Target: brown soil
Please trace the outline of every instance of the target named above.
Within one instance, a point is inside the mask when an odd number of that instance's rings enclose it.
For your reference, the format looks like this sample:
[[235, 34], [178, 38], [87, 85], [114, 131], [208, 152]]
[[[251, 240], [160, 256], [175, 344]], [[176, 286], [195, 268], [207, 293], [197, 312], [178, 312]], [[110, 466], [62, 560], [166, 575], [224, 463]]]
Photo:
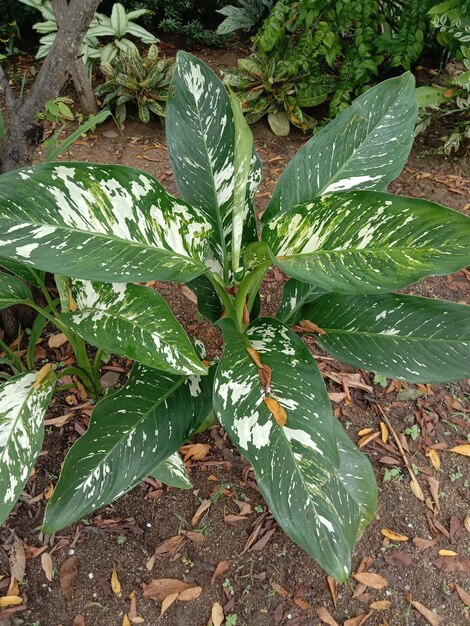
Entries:
[[[221, 603], [235, 626], [312, 625], [322, 623], [315, 610], [324, 606], [340, 624], [358, 615], [371, 613], [364, 623], [368, 626], [416, 626], [430, 623], [411, 606], [408, 594], [442, 617], [444, 626], [460, 626], [469, 622], [469, 610], [453, 588], [454, 582], [467, 591], [470, 572], [470, 534], [462, 524], [469, 511], [468, 459], [439, 449], [442, 469], [434, 472], [426, 452], [431, 445], [452, 446], [467, 441], [470, 411], [470, 381], [430, 386], [401, 385], [401, 391], [421, 394], [414, 400], [399, 399], [400, 386], [375, 384], [372, 375], [361, 371], [363, 382], [373, 387], [372, 391], [350, 388], [351, 400], [344, 398], [332, 405], [355, 442], [362, 428], [378, 429], [383, 408], [398, 434], [418, 423], [422, 431], [415, 441], [406, 436], [408, 459], [416, 466], [426, 502], [419, 501], [411, 492], [409, 478], [391, 438], [388, 450], [376, 440], [364, 448], [374, 467], [380, 490], [378, 516], [357, 546], [353, 560], [353, 572], [364, 557], [371, 557], [370, 571], [386, 577], [389, 586], [381, 590], [366, 588], [360, 594], [354, 578], [339, 588], [336, 608], [333, 604], [325, 573], [284, 535], [269, 515], [247, 465], [218, 426], [197, 439], [211, 445], [207, 456], [190, 467], [193, 491], [182, 491], [144, 482], [127, 495], [57, 535], [45, 538], [39, 530], [46, 501], [43, 493], [55, 482], [66, 451], [86, 426], [89, 409], [72, 407], [73, 416], [62, 428], [50, 427], [35, 471], [22, 498], [0, 533], [0, 595], [6, 595], [10, 573], [6, 551], [13, 540], [12, 531], [29, 546], [53, 548], [54, 580], [47, 581], [39, 556], [27, 560], [26, 574], [20, 590], [28, 608], [9, 617], [2, 624], [30, 626], [121, 626], [130, 606], [130, 593], [136, 592], [137, 614], [150, 626], [208, 626], [214, 601]], [[176, 191], [168, 161], [164, 132], [159, 123], [142, 124], [129, 122], [120, 136], [111, 123], [98, 128], [96, 134], [74, 144], [66, 157], [71, 160], [118, 163], [141, 168], [155, 176], [172, 192]], [[426, 198], [469, 213], [470, 167], [465, 159], [451, 161], [428, 154], [433, 145], [420, 138], [402, 175], [391, 186], [392, 192]], [[264, 162], [264, 180], [258, 195], [257, 211], [261, 213], [283, 167], [308, 137], [294, 130], [287, 139], [273, 137], [264, 121], [254, 127], [255, 144]], [[157, 285], [189, 332], [198, 335], [207, 343], [212, 354], [220, 353], [221, 339], [211, 326], [198, 320], [196, 309], [177, 285]], [[142, 584], [158, 578], [177, 578], [203, 588], [198, 599], [175, 604], [159, 619], [160, 604], [142, 596]], [[450, 277], [427, 279], [407, 290], [413, 293], [470, 304], [470, 272], [460, 272]], [[59, 584], [59, 569], [72, 554], [78, 558], [78, 571], [71, 600], [66, 600]], [[263, 294], [263, 307], [273, 313], [284, 278], [277, 270], [269, 275]], [[331, 380], [325, 372], [354, 372], [351, 368], [324, 358], [312, 343], [330, 392], [343, 392], [343, 387]], [[181, 544], [175, 554], [163, 553], [149, 570], [147, 565], [157, 546], [174, 535], [181, 535]], [[199, 526], [201, 542], [184, 533], [192, 530], [191, 519], [203, 498], [213, 501]], [[393, 466], [380, 460], [385, 456], [396, 458], [400, 476], [384, 482], [385, 471]], [[204, 54], [205, 60], [219, 67], [231, 63], [218, 50]], [[64, 398], [57, 396], [50, 414], [58, 416], [72, 409]], [[229, 560], [229, 570], [212, 585], [210, 579], [219, 561]], [[408, 535], [409, 541], [399, 543], [383, 538], [381, 528]], [[433, 503], [427, 478], [439, 480], [440, 509]], [[109, 583], [114, 566], [122, 586], [121, 597], [114, 594]], [[416, 537], [436, 542], [422, 551], [411, 540]], [[368, 609], [376, 600], [390, 600], [388, 610]], [[252, 548], [244, 549], [253, 530], [261, 527]], [[244, 519], [228, 524], [224, 516], [242, 512]], [[453, 549], [459, 556], [439, 558], [439, 549]], [[81, 613], [85, 622], [73, 620]], [[363, 624], [359, 619], [346, 626]]]

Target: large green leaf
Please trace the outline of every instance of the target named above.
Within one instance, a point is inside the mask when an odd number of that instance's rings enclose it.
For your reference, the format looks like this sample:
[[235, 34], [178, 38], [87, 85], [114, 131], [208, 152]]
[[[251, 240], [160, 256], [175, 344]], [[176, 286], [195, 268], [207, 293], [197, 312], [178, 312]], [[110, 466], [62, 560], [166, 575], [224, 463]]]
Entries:
[[158, 464], [150, 475], [167, 485], [181, 489], [191, 489], [192, 485], [184, 463], [179, 453], [175, 452], [164, 461]]
[[262, 217], [264, 223], [279, 213], [322, 194], [351, 189], [364, 189], [385, 190], [389, 182], [401, 172], [413, 144], [417, 107], [414, 92], [414, 77], [408, 72], [401, 76], [387, 80], [372, 88], [357, 98], [349, 108], [315, 134], [295, 155], [280, 177], [267, 210]]
[[389, 291], [403, 287], [427, 275], [444, 275], [458, 270], [470, 263], [470, 219], [462, 214], [422, 199], [409, 198], [371, 191], [356, 191], [323, 196], [280, 214], [265, 226], [261, 236], [270, 249], [278, 266], [291, 276], [301, 281], [313, 283], [325, 289], [350, 293], [361, 293]]
[[[206, 213], [213, 229], [212, 245], [214, 256], [208, 263], [213, 270], [222, 272], [222, 268], [228, 269], [231, 259], [232, 237], [232, 214], [235, 191], [235, 147], [237, 139], [230, 98], [223, 84], [209, 68], [195, 57], [179, 50], [172, 86], [166, 109], [166, 129], [169, 155], [178, 188], [183, 198]], [[245, 205], [239, 221], [244, 224], [245, 233], [250, 235], [250, 239], [257, 238], [251, 208], [251, 202], [261, 178], [261, 164], [257, 153], [253, 149]]]
[[[220, 322], [226, 343], [214, 384], [214, 407], [220, 421], [240, 451], [252, 463], [259, 487], [273, 514], [288, 536], [320, 563], [328, 573], [343, 581], [349, 575], [351, 550], [368, 514], [361, 510], [370, 506], [364, 489], [361, 496], [355, 493], [360, 482], [370, 479], [370, 473], [365, 474], [363, 466], [350, 454], [340, 462], [335, 435], [335, 422], [323, 380], [313, 358], [305, 344], [280, 321], [261, 317], [249, 327], [245, 336], [238, 332], [230, 319]], [[257, 366], [247, 352], [250, 347], [258, 351], [262, 364], [272, 369], [271, 381], [261, 380]], [[275, 420], [265, 401], [268, 396], [287, 412], [287, 422], [282, 426]], [[351, 484], [352, 494], [343, 479], [343, 474], [357, 471]]]
[[154, 470], [157, 465], [172, 455], [197, 429], [212, 410], [212, 376], [174, 376], [137, 364], [132, 369], [129, 381], [125, 388], [99, 402], [93, 411], [90, 425], [87, 432], [73, 445], [67, 456], [56, 488], [46, 510], [44, 525], [45, 532], [54, 532], [74, 522], [98, 507], [109, 503], [123, 495]]
[[201, 211], [169, 195], [155, 179], [143, 171], [118, 165], [102, 165], [83, 163], [54, 164], [50, 163], [7, 173], [0, 177], [0, 210], [1, 254], [13, 260], [48, 271], [79, 278], [115, 282], [133, 282], [155, 279], [178, 281], [187, 281], [202, 273], [211, 226]]
[[302, 282], [294, 278], [290, 278], [283, 286], [281, 303], [276, 315], [276, 318], [289, 325], [297, 324], [301, 319], [302, 308], [305, 304], [314, 300], [324, 293], [324, 290], [309, 283]]
[[43, 419], [51, 399], [55, 383], [55, 376], [51, 371], [41, 379], [36, 372], [30, 372], [18, 375], [0, 386], [0, 525], [4, 522], [21, 493], [33, 467], [42, 444], [44, 432]]
[[470, 377], [470, 307], [443, 301], [397, 294], [383, 294], [376, 296], [348, 296], [330, 293], [322, 296], [302, 309], [301, 317], [315, 323], [327, 333], [314, 336], [320, 345], [341, 361], [394, 378], [403, 379], [412, 382], [445, 382]]
[[207, 370], [198, 358], [188, 337], [161, 295], [153, 289], [140, 285], [117, 283], [112, 284], [75, 280], [71, 280], [72, 294], [78, 308], [74, 313], [64, 314], [64, 320], [81, 336], [90, 343], [108, 352], [123, 355], [151, 367], [174, 374], [206, 374]]
[[35, 286], [40, 287], [44, 286], [45, 282], [45, 272], [26, 266], [21, 263], [0, 257], [0, 268], [5, 269], [9, 272], [17, 276], [28, 283]]
[[29, 289], [22, 281], [15, 277], [0, 270], [0, 309], [2, 309], [13, 305], [21, 301], [32, 297]]

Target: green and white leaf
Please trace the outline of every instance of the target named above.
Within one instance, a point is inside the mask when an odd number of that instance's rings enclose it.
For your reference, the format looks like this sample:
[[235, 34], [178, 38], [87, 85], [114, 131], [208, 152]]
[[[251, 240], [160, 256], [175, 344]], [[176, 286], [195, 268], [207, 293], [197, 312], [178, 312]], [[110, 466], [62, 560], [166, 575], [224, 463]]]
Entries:
[[322, 296], [302, 309], [302, 318], [313, 322], [326, 331], [324, 335], [314, 335], [319, 344], [336, 358], [351, 365], [379, 373], [391, 378], [406, 380], [410, 382], [447, 382], [470, 377], [470, 306], [426, 298], [395, 294], [384, 294], [376, 296], [349, 296], [330, 293]]
[[202, 378], [198, 376], [174, 376], [137, 364], [133, 367], [128, 383], [125, 388], [99, 402], [93, 411], [90, 425], [87, 432], [73, 445], [67, 456], [58, 483], [45, 512], [44, 532], [55, 532], [88, 514], [96, 508], [112, 502], [130, 490], [159, 465], [177, 451], [192, 435], [212, 411], [212, 388], [213, 374]]
[[313, 301], [325, 292], [324, 290], [312, 284], [302, 282], [294, 278], [290, 278], [283, 286], [281, 304], [275, 317], [286, 324], [291, 325], [297, 324], [302, 318], [302, 307], [309, 302]]
[[192, 485], [184, 463], [179, 453], [176, 452], [159, 464], [150, 475], [161, 482], [175, 488], [184, 489], [191, 489]]
[[45, 272], [26, 266], [21, 263], [0, 257], [0, 268], [5, 269], [30, 284], [40, 288], [45, 285]]
[[83, 163], [54, 164], [48, 163], [6, 173], [0, 179], [0, 210], [1, 254], [6, 257], [46, 271], [56, 272], [59, 267], [62, 274], [84, 279], [112, 282], [135, 282], [155, 279], [177, 281], [188, 281], [205, 271], [206, 250], [211, 232], [211, 227], [203, 212], [168, 194], [154, 178], [142, 171], [117, 165], [102, 165]]
[[111, 25], [114, 31], [114, 36], [121, 37], [125, 34], [128, 23], [127, 14], [125, 9], [122, 4], [118, 3], [114, 3], [110, 19], [111, 21]]
[[31, 299], [32, 295], [26, 284], [14, 276], [1, 271], [0, 272], [0, 309], [12, 306], [17, 303], [27, 299]]
[[[178, 51], [173, 83], [166, 109], [166, 129], [169, 154], [177, 186], [183, 198], [206, 213], [213, 228], [212, 244], [213, 258], [208, 259], [208, 265], [212, 270], [222, 274], [222, 267], [228, 269], [231, 263], [232, 231], [232, 214], [235, 190], [235, 155], [236, 135], [232, 109], [229, 96], [223, 84], [209, 68], [190, 54]], [[252, 161], [245, 206], [241, 219], [254, 225], [254, 218], [248, 219], [251, 208], [251, 202], [261, 177], [260, 159], [253, 149]]]
[[[335, 436], [335, 422], [323, 380], [313, 358], [305, 344], [280, 321], [261, 317], [249, 327], [245, 336], [238, 332], [230, 319], [218, 322], [224, 333], [225, 344], [223, 357], [217, 370], [214, 387], [214, 408], [221, 423], [240, 451], [253, 465], [259, 487], [273, 514], [288, 536], [320, 563], [329, 574], [342, 581], [349, 575], [351, 551], [363, 523], [362, 506], [348, 490], [342, 480], [347, 466], [353, 466], [347, 457], [341, 467]], [[262, 387], [257, 368], [245, 349], [250, 346], [259, 352], [262, 363], [272, 368], [271, 388], [266, 390]], [[287, 424], [283, 427], [277, 424], [264, 401], [265, 393], [276, 400], [287, 413]], [[358, 474], [356, 486], [365, 478]]]
[[78, 308], [76, 312], [64, 314], [64, 321], [88, 342], [108, 352], [122, 355], [148, 366], [174, 374], [206, 374], [207, 370], [198, 358], [190, 341], [184, 330], [174, 316], [163, 297], [155, 290], [145, 286], [121, 283], [114, 284], [71, 280], [71, 291]]
[[51, 399], [55, 384], [55, 375], [51, 372], [36, 385], [37, 372], [28, 372], [11, 378], [0, 386], [0, 525], [4, 522], [21, 493], [33, 467], [42, 444], [44, 432], [43, 420]]
[[356, 99], [351, 106], [326, 126], [321, 129], [297, 152], [280, 177], [269, 205], [263, 216], [263, 224], [279, 213], [322, 194], [355, 189], [385, 190], [389, 182], [398, 176], [404, 166], [413, 143], [417, 109], [415, 98], [414, 77], [408, 72], [399, 77], [389, 79], [370, 89]]
[[269, 247], [277, 265], [289, 275], [301, 281], [315, 284], [325, 289], [350, 293], [375, 293], [402, 288], [428, 275], [446, 275], [470, 264], [470, 219], [463, 214], [422, 199], [409, 198], [371, 191], [356, 191], [322, 196], [278, 215], [263, 228], [262, 239]]

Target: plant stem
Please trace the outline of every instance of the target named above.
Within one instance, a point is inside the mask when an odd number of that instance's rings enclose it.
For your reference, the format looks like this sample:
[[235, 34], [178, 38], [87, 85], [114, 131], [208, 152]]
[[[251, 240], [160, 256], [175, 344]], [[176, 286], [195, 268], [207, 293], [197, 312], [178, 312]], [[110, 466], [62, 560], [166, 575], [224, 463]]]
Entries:
[[74, 375], [79, 377], [93, 400], [97, 399], [99, 395], [95, 387], [94, 381], [88, 372], [79, 367], [75, 366], [68, 366], [60, 371], [60, 377], [70, 374], [70, 375]]
[[[240, 330], [244, 331], [245, 325], [243, 320], [244, 318], [245, 305], [249, 308], [250, 299], [252, 305], [255, 296], [263, 279], [265, 274], [271, 263], [269, 261], [254, 268], [250, 273], [246, 274], [241, 283], [235, 298], [235, 304], [236, 320]], [[252, 297], [247, 301], [248, 294], [251, 294]]]
[[0, 349], [5, 352], [7, 357], [11, 363], [15, 368], [17, 370], [25, 373], [26, 369], [20, 359], [9, 347], [4, 341], [0, 339]]
[[227, 292], [224, 285], [220, 281], [219, 277], [212, 272], [208, 272], [206, 275], [209, 280], [213, 286], [223, 306], [227, 316], [231, 318], [236, 319], [236, 315], [232, 297]]

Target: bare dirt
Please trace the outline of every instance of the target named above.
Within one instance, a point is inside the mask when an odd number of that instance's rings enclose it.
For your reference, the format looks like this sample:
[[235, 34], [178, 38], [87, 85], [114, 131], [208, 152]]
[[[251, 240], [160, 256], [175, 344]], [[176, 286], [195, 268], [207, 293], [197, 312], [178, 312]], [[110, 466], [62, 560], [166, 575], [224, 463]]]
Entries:
[[[378, 437], [363, 447], [374, 467], [380, 491], [378, 515], [357, 546], [353, 559], [353, 573], [362, 565], [385, 578], [389, 586], [379, 590], [361, 586], [352, 578], [337, 590], [336, 607], [324, 572], [285, 536], [272, 519], [258, 491], [251, 470], [218, 426], [200, 436], [196, 441], [210, 445], [206, 457], [188, 464], [194, 489], [185, 492], [153, 482], [143, 482], [129, 494], [55, 536], [45, 537], [39, 532], [45, 505], [67, 450], [86, 427], [91, 407], [77, 393], [56, 397], [50, 416], [72, 413], [63, 427], [49, 426], [43, 450], [23, 496], [0, 533], [0, 596], [6, 595], [10, 580], [9, 556], [15, 535], [27, 546], [26, 572], [19, 589], [26, 608], [8, 617], [0, 608], [0, 624], [29, 626], [126, 626], [126, 613], [134, 622], [152, 626], [208, 626], [215, 601], [223, 606], [227, 626], [253, 626], [337, 624], [348, 626], [419, 626], [431, 623], [458, 626], [469, 623], [469, 608], [457, 589], [469, 590], [470, 562], [470, 530], [463, 524], [470, 511], [468, 459], [445, 450], [468, 441], [470, 408], [470, 380], [448, 385], [408, 385], [374, 379], [374, 375], [360, 371], [360, 389], [347, 376], [356, 371], [328, 358], [310, 341], [332, 397], [335, 414], [357, 443], [363, 429], [379, 430], [383, 409], [399, 438], [425, 496], [424, 503], [413, 495], [404, 461], [391, 433], [386, 444]], [[144, 169], [159, 179], [171, 192], [176, 192], [161, 124], [129, 122], [121, 135], [111, 123], [97, 128], [96, 133], [76, 143], [65, 157], [70, 160], [118, 163]], [[394, 193], [426, 198], [470, 214], [470, 166], [465, 156], [455, 161], [431, 155], [436, 140], [430, 135], [417, 141], [403, 174], [390, 186]], [[275, 138], [263, 121], [254, 126], [255, 144], [263, 160], [264, 180], [258, 194], [257, 213], [262, 211], [282, 169], [308, 137], [295, 131], [287, 138]], [[157, 285], [189, 332], [203, 338], [213, 355], [221, 352], [221, 338], [208, 323], [201, 323], [195, 308], [178, 285]], [[161, 603], [143, 597], [143, 586], [153, 579], [175, 578], [203, 588], [198, 598], [173, 604], [160, 619]], [[412, 293], [470, 304], [470, 272], [464, 270], [450, 277], [426, 279], [408, 290]], [[284, 277], [276, 270], [267, 277], [263, 292], [263, 308], [274, 312]], [[66, 598], [60, 584], [60, 568], [70, 557], [76, 557], [78, 572], [71, 586], [71, 599]], [[54, 580], [48, 581], [41, 565], [41, 548], [52, 554]], [[190, 521], [204, 498], [212, 502], [195, 528]], [[217, 66], [229, 64], [216, 50], [205, 54], [205, 61]], [[409, 537], [400, 542], [383, 537], [383, 528]], [[434, 447], [442, 464], [437, 471], [426, 454]], [[216, 565], [227, 560], [228, 569], [211, 584]], [[110, 586], [114, 567], [122, 586], [120, 596]], [[426, 618], [411, 605], [414, 599], [432, 612]], [[110, 367], [126, 369], [127, 363], [117, 359]], [[454, 550], [457, 556], [439, 556], [441, 549]], [[321, 609], [326, 609], [337, 622], [328, 621]], [[130, 597], [135, 594], [136, 612], [132, 613]], [[330, 374], [343, 380], [344, 384], [334, 382]]]

